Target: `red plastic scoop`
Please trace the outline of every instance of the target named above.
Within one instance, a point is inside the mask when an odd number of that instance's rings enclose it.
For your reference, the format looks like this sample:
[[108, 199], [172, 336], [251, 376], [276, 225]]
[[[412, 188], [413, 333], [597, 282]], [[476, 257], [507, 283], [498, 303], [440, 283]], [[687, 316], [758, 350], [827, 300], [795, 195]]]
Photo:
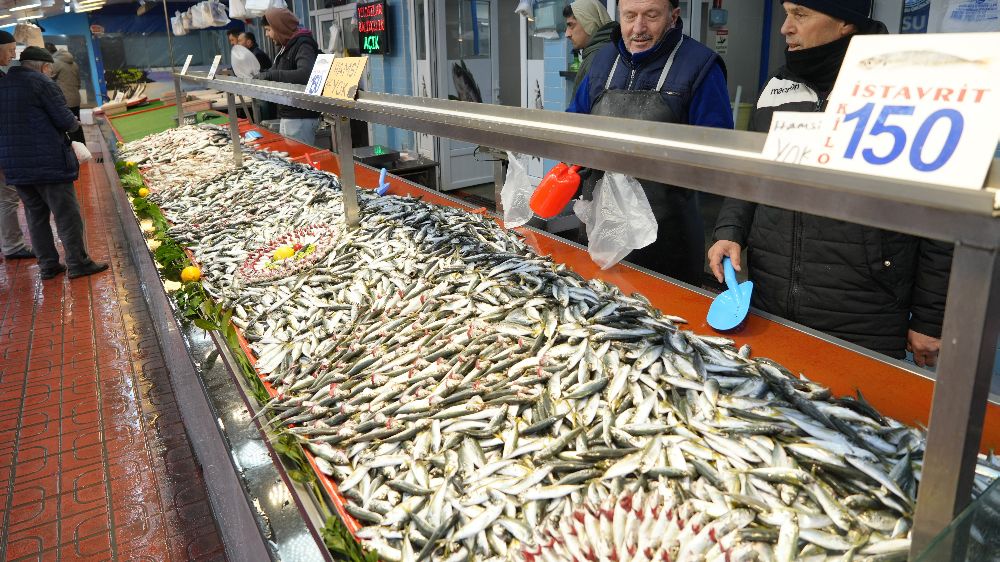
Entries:
[[569, 166], [564, 163], [559, 163], [550, 170], [548, 174], [544, 177], [534, 192], [530, 200], [530, 207], [537, 216], [547, 219], [556, 216], [569, 202], [575, 195], [579, 188], [581, 179], [578, 173], [580, 166], [575, 165]]

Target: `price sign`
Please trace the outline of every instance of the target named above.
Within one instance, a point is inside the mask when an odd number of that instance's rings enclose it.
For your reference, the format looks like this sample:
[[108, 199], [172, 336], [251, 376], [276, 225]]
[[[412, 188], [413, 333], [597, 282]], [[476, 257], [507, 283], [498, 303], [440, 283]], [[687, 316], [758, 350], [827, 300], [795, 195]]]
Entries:
[[818, 148], [815, 164], [855, 172], [971, 189], [981, 189], [1000, 136], [1000, 56], [1000, 33], [913, 35], [858, 36], [852, 40], [826, 110], [832, 121]]
[[332, 54], [320, 54], [317, 57], [309, 79], [306, 85], [305, 94], [318, 95], [322, 94], [331, 66], [336, 56]]
[[341, 99], [351, 100], [355, 99], [359, 83], [368, 60], [366, 56], [359, 57], [341, 57], [334, 60], [330, 68], [323, 92], [323, 96]]
[[186, 75], [186, 71], [187, 72], [192, 61], [193, 55], [188, 54], [186, 58], [185, 62], [180, 72], [180, 75]]
[[222, 56], [220, 55], [216, 55], [211, 66], [207, 76], [208, 79], [214, 79], [220, 63]]

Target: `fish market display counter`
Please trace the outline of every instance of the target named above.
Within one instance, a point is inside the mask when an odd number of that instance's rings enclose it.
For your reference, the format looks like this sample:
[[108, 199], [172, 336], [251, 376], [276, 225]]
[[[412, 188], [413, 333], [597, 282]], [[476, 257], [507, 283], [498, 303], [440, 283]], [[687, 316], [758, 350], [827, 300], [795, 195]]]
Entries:
[[[986, 402], [980, 354], [983, 335], [994, 339], [996, 249], [999, 229], [986, 198], [915, 189], [902, 196], [900, 183], [872, 179], [871, 186], [846, 188], [850, 174], [821, 174], [818, 180], [797, 169], [747, 158], [761, 144], [758, 136], [636, 123], [607, 119], [365, 93], [360, 101], [340, 103], [303, 94], [292, 86], [194, 78], [216, 89], [337, 114], [337, 146], [351, 147], [347, 116], [500, 146], [845, 219], [881, 223], [885, 210], [910, 210], [935, 237], [991, 248], [986, 257], [957, 250], [949, 306], [941, 373], [955, 379], [951, 406], [938, 413], [947, 394], [937, 389], [929, 446], [912, 426], [927, 424], [936, 385], [926, 372], [756, 313], [739, 333], [717, 338], [704, 322], [710, 298], [704, 292], [623, 264], [600, 272], [584, 249], [533, 229], [503, 230], [492, 216], [395, 177], [386, 198], [352, 188], [377, 186], [377, 171], [354, 163], [349, 149], [338, 159], [265, 131], [256, 143], [232, 150], [224, 131], [193, 127], [149, 137], [120, 148], [122, 185], [134, 192], [138, 171], [152, 192], [148, 200], [131, 198], [138, 214], [162, 213], [153, 226], [202, 268], [204, 294], [185, 284], [177, 303], [165, 308], [163, 338], [180, 329], [174, 315], [201, 316], [236, 384], [195, 379], [188, 397], [221, 417], [225, 438], [203, 445], [202, 464], [223, 448], [241, 457], [228, 432], [261, 426], [269, 438], [249, 437], [259, 452], [282, 452], [286, 459], [267, 464], [283, 481], [301, 522], [284, 534], [324, 539], [336, 557], [358, 556], [328, 513], [332, 505], [347, 528], [384, 559], [510, 556], [530, 560], [547, 553], [599, 558], [624, 545], [630, 555], [751, 559], [836, 554], [906, 558], [917, 479], [921, 481], [914, 538], [926, 516], [924, 543], [997, 474], [984, 463], [973, 478], [977, 452], [1000, 443], [1000, 408]], [[241, 493], [221, 462], [205, 468], [219, 471], [215, 489], [237, 514]], [[956, 459], [934, 438], [936, 428], [956, 424], [948, 408], [962, 418]], [[166, 301], [146, 247], [140, 243], [135, 257], [148, 263], [147, 296]], [[213, 393], [241, 390], [249, 415], [234, 400], [221, 407]], [[816, 206], [845, 196], [876, 205], [870, 212], [864, 205]], [[917, 228], [890, 215], [883, 226], [918, 234]], [[139, 234], [123, 191], [123, 218]], [[266, 526], [251, 512], [233, 524]], [[625, 524], [632, 514], [663, 527]], [[251, 127], [232, 121], [229, 140]], [[189, 430], [205, 412], [184, 412]], [[257, 489], [248, 502], [265, 511]], [[940, 512], [922, 514], [928, 501]]]

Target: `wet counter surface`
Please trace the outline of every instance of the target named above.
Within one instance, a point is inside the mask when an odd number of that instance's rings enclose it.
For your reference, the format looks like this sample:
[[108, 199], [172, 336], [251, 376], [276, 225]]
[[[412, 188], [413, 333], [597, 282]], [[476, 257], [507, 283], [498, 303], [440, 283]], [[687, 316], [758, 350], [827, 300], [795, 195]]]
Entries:
[[84, 163], [77, 186], [91, 256], [111, 263], [110, 271], [70, 281], [65, 275], [42, 282], [34, 259], [0, 263], [0, 536], [0, 560], [226, 560], [199, 468], [183, 426], [155, 333], [110, 195], [102, 164]]

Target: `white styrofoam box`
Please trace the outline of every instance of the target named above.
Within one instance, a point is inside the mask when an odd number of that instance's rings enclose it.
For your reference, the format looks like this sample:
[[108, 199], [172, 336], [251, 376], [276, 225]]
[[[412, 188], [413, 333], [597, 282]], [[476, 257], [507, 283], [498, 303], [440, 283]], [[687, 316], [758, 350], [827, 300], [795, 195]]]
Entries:
[[93, 109], [80, 109], [80, 120], [82, 124], [86, 125], [90, 125], [94, 124], [93, 113]]

